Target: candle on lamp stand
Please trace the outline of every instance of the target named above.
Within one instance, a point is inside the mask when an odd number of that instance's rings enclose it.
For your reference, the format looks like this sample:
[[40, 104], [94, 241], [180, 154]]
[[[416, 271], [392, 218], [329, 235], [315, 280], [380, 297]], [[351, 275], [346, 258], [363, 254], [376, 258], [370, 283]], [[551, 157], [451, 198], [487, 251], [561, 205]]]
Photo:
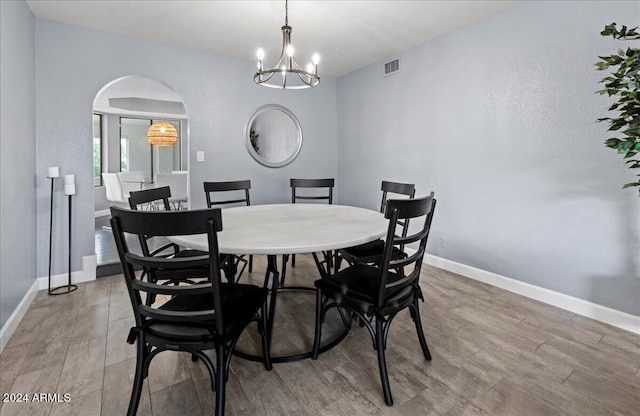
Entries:
[[53, 179], [53, 178], [57, 178], [60, 176], [59, 171], [59, 167], [49, 167], [48, 169], [48, 173], [47, 177]]

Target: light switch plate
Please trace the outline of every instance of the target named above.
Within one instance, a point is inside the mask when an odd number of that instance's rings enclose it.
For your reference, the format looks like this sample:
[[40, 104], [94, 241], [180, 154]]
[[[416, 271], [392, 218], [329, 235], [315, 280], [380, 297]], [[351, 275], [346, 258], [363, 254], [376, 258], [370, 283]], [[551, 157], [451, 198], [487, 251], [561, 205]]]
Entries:
[[205, 158], [204, 155], [204, 151], [197, 151], [196, 156], [197, 163], [198, 162], [204, 162]]

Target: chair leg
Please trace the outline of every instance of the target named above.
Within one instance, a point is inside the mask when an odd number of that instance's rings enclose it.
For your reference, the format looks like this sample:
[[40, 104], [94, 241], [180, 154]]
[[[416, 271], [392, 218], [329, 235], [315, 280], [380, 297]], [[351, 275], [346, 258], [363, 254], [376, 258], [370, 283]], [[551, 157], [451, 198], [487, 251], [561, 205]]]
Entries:
[[318, 357], [321, 339], [322, 321], [322, 308], [322, 294], [320, 289], [316, 289], [316, 314], [315, 331], [313, 349], [311, 358], [315, 361]]
[[296, 257], [294, 253], [292, 256], [291, 265], [291, 267], [295, 267], [295, 259]]
[[413, 319], [415, 324], [418, 337], [423, 354], [426, 360], [431, 360], [432, 358], [425, 338], [418, 307], [418, 300], [416, 297], [412, 308], [410, 308]]
[[282, 257], [282, 269], [280, 279], [280, 286], [284, 286], [285, 279], [286, 275], [286, 267], [288, 260], [289, 256], [288, 254], [284, 254]]
[[134, 381], [129, 406], [127, 412], [127, 416], [134, 416], [136, 415], [142, 391], [144, 379], [144, 364], [147, 356], [144, 336], [139, 332], [137, 339], [137, 345], [136, 364]]
[[253, 255], [250, 255], [249, 258], [249, 266], [248, 270], [250, 274], [251, 273], [253, 268]]
[[393, 401], [386, 367], [385, 350], [384, 329], [382, 320], [376, 317], [376, 329], [375, 333], [376, 343], [376, 348], [379, 368], [382, 386], [385, 402], [388, 406], [393, 406]]
[[335, 264], [334, 273], [335, 273], [339, 272], [342, 261], [342, 256], [340, 255], [338, 250], [336, 250], [335, 255]]
[[226, 363], [225, 350], [224, 345], [221, 344], [216, 347], [216, 355], [217, 367], [216, 378], [216, 391], [215, 414], [217, 416], [224, 416], [225, 400], [225, 387], [226, 382], [225, 367]]
[[268, 371], [272, 371], [272, 365], [270, 355], [269, 338], [267, 317], [267, 313], [266, 302], [264, 303], [261, 309], [261, 319], [260, 323], [262, 330], [261, 338], [265, 369]]

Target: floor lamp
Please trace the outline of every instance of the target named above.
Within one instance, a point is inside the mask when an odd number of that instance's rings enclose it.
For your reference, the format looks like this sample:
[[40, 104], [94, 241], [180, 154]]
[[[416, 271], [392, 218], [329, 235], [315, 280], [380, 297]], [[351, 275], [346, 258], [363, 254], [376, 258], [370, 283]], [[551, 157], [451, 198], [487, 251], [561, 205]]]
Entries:
[[54, 182], [56, 178], [59, 178], [59, 167], [50, 167], [48, 170], [48, 176], [51, 180], [50, 222], [49, 245], [49, 259], [48, 282], [48, 295], [59, 295], [69, 293], [77, 290], [77, 286], [71, 283], [71, 239], [72, 201], [72, 197], [75, 193], [75, 180], [74, 175], [66, 175], [64, 188], [65, 194], [69, 196], [69, 252], [68, 275], [68, 284], [51, 289], [51, 282], [52, 258], [52, 231], [54, 212]]

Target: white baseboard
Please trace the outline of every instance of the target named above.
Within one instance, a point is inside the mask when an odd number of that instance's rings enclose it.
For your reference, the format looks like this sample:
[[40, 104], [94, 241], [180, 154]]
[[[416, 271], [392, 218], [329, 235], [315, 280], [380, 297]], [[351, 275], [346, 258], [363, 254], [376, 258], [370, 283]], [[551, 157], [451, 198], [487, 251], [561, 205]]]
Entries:
[[[0, 330], [0, 354], [7, 344], [36, 296], [39, 290], [48, 289], [48, 276], [44, 276], [36, 279], [16, 308], [5, 323]], [[84, 256], [82, 260], [82, 271], [72, 272], [72, 283], [79, 283], [96, 280], [97, 256], [95, 255]], [[68, 283], [68, 274], [59, 274], [51, 277], [51, 287], [57, 287]]]
[[634, 333], [640, 334], [640, 316], [633, 315], [578, 298], [557, 292], [470, 266], [443, 258], [427, 254], [424, 258], [424, 263], [509, 291], [589, 318], [609, 324]]
[[[76, 284], [94, 280], [96, 279], [97, 260], [97, 256], [95, 255], [85, 256], [82, 259], [82, 270], [80, 271], [72, 272], [71, 277], [71, 282]], [[64, 285], [68, 283], [68, 273], [51, 276], [51, 286], [52, 288]], [[48, 289], [48, 276], [38, 277], [39, 290]]]
[[32, 302], [35, 298], [39, 289], [37, 280], [35, 280], [23, 298], [10, 316], [0, 330], [0, 354], [8, 343], [11, 337], [17, 328]]

